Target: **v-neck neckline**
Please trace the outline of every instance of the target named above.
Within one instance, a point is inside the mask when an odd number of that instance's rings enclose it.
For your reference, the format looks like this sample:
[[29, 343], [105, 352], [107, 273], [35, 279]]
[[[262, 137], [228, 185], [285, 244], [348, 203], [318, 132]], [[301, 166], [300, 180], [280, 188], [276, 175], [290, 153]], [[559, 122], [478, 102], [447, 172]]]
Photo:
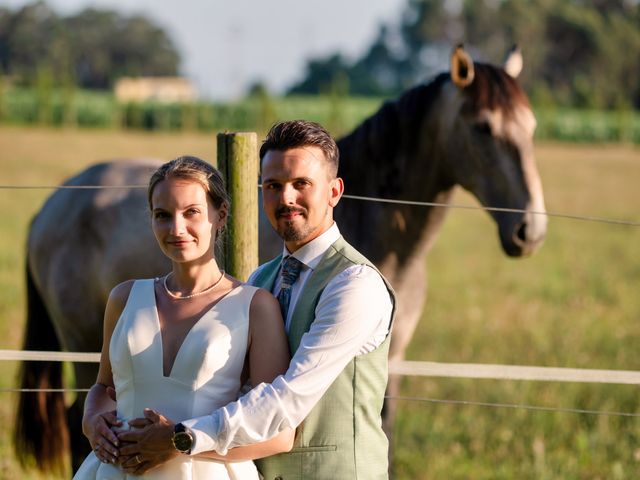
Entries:
[[243, 284], [236, 286], [219, 299], [196, 320], [187, 332], [177, 350], [168, 375], [164, 375], [164, 350], [163, 335], [160, 322], [158, 306], [156, 295], [155, 282], [152, 283], [153, 304], [155, 315], [155, 321], [159, 339], [160, 351], [160, 372], [162, 377], [166, 379], [173, 377], [174, 368], [180, 357], [183, 347], [197, 325], [206, 317], [222, 302], [226, 299], [236, 290], [243, 286]]

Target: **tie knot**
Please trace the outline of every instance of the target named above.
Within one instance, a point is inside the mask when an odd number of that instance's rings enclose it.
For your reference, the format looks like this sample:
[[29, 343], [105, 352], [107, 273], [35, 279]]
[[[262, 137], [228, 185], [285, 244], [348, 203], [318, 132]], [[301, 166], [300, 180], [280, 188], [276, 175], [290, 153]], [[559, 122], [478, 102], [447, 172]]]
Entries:
[[300, 274], [303, 264], [299, 260], [292, 256], [288, 256], [283, 260], [281, 269], [282, 281], [282, 287], [290, 287], [296, 281]]

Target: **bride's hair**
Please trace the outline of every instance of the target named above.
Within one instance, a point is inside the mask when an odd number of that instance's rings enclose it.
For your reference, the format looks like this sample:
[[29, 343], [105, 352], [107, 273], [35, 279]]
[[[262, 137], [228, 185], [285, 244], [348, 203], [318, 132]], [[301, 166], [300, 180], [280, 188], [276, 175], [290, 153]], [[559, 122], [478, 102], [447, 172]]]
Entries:
[[220, 209], [224, 204], [228, 211], [230, 204], [230, 200], [224, 184], [224, 181], [219, 171], [214, 167], [200, 158], [193, 156], [181, 156], [160, 166], [150, 178], [148, 189], [148, 200], [150, 209], [152, 209], [152, 195], [154, 190], [158, 183], [168, 178], [178, 178], [193, 181], [200, 184], [207, 193], [216, 209]]

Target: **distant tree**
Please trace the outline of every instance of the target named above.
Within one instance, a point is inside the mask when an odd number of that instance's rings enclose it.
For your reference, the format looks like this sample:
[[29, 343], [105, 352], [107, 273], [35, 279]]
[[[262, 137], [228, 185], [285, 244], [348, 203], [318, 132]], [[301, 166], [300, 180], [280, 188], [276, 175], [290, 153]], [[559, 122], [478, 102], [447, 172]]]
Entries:
[[131, 73], [144, 76], [177, 75], [180, 58], [171, 40], [161, 28], [155, 25], [147, 18], [140, 16], [135, 16], [130, 18], [121, 18], [118, 26], [117, 37], [112, 39], [112, 62], [119, 77], [121, 73], [131, 75]]
[[177, 50], [166, 32], [146, 18], [140, 16], [126, 17], [112, 11], [89, 8], [68, 17], [60, 17], [41, 0], [25, 6], [14, 13], [7, 9], [0, 9], [0, 64], [6, 73], [23, 83], [36, 85], [41, 65], [46, 65], [51, 72], [55, 83], [67, 85], [71, 79], [86, 88], [110, 88], [117, 77], [144, 75], [177, 75], [180, 58]]
[[343, 74], [349, 79], [350, 91], [362, 95], [390, 95], [404, 88], [403, 73], [405, 69], [401, 56], [392, 51], [390, 38], [392, 34], [386, 26], [381, 25], [376, 38], [365, 55]]
[[277, 119], [276, 107], [267, 87], [263, 81], [258, 80], [251, 85], [248, 91], [249, 98], [257, 102], [258, 105], [257, 120], [256, 124], [259, 131], [263, 132], [268, 130], [273, 125]]
[[440, 50], [446, 50], [447, 57], [451, 50], [451, 46], [460, 41], [462, 36], [459, 22], [456, 18], [457, 11], [451, 7], [446, 8], [446, 2], [442, 0], [409, 0], [402, 16], [400, 29], [405, 46], [405, 54], [412, 67], [415, 77], [425, 70], [429, 73], [440, 65]]
[[6, 8], [0, 7], [0, 66], [5, 73], [8, 67], [9, 51], [9, 30], [12, 17], [11, 11]]
[[296, 84], [288, 90], [288, 94], [308, 94], [327, 93], [331, 90], [332, 86], [341, 75], [346, 75], [349, 66], [346, 60], [339, 54], [335, 54], [326, 58], [320, 59], [310, 60], [307, 65], [307, 72], [304, 80]]
[[38, 75], [40, 63], [50, 64], [50, 49], [54, 35], [60, 31], [59, 20], [55, 13], [44, 2], [40, 1], [24, 7], [10, 17], [5, 24], [6, 32], [1, 35], [4, 44], [0, 49], [7, 51], [6, 68], [7, 73], [30, 81], [34, 84]]
[[255, 98], [263, 96], [270, 96], [269, 90], [266, 84], [263, 80], [256, 80], [250, 84], [250, 85], [247, 89], [247, 93], [249, 97], [253, 97]]
[[482, 61], [499, 62], [514, 42], [522, 46], [526, 60], [525, 67], [520, 79], [534, 101], [595, 108], [640, 107], [640, 53], [640, 0], [407, 0], [399, 25], [383, 25], [368, 51], [359, 59], [348, 63], [338, 54], [309, 61], [306, 76], [294, 89], [303, 86], [306, 93], [319, 92], [323, 86], [338, 74], [348, 76], [351, 94], [393, 94], [447, 67], [450, 53], [454, 45], [463, 41], [474, 58]]
[[114, 55], [113, 43], [119, 33], [120, 16], [115, 12], [111, 11], [102, 11], [90, 8], [64, 19], [73, 63], [74, 76], [79, 84], [86, 88], [109, 88], [118, 74], [122, 75], [122, 70], [119, 65], [124, 59]]

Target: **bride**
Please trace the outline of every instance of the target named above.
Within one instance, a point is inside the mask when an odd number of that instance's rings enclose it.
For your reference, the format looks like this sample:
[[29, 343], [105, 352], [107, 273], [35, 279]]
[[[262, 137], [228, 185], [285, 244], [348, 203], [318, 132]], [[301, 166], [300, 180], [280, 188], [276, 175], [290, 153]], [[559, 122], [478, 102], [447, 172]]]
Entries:
[[212, 452], [188, 456], [192, 439], [180, 421], [208, 413], [237, 398], [243, 385], [269, 382], [288, 368], [289, 352], [278, 303], [269, 292], [245, 284], [219, 270], [214, 254], [214, 246], [227, 220], [229, 203], [220, 172], [197, 157], [180, 157], [161, 166], [151, 177], [148, 193], [153, 232], [163, 253], [172, 261], [172, 271], [160, 278], [127, 281], [112, 289], [105, 312], [102, 350], [98, 378], [87, 396], [82, 428], [93, 449], [73, 479], [124, 479], [144, 469], [145, 459], [142, 455], [120, 456], [117, 432], [131, 428], [126, 420], [146, 416], [150, 421], [166, 423], [170, 427], [165, 441], [174, 443], [172, 458], [165, 464], [144, 474], [144, 479], [258, 479], [259, 475], [251, 459], [291, 450], [294, 432], [290, 429], [263, 443], [231, 449], [225, 457]]

